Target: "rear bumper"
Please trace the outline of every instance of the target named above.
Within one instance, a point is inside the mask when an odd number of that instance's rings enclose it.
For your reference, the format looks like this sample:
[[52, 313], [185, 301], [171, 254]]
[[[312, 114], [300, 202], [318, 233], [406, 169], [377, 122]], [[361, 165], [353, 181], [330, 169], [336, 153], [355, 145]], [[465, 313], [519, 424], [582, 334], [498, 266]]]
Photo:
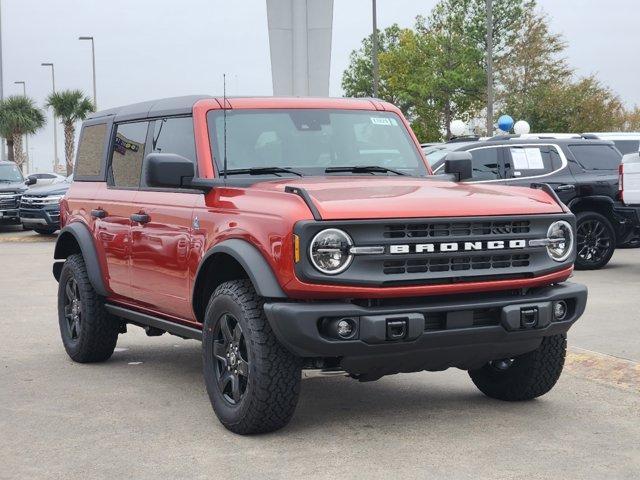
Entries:
[[[587, 297], [587, 288], [581, 284], [564, 283], [559, 285], [531, 289], [524, 295], [497, 293], [404, 300], [380, 307], [366, 307], [343, 302], [285, 303], [266, 303], [264, 309], [271, 326], [279, 340], [294, 354], [304, 357], [339, 357], [343, 368], [351, 373], [376, 378], [383, 375], [404, 371], [439, 370], [450, 367], [473, 368], [495, 359], [505, 358], [535, 350], [545, 336], [565, 333], [584, 311]], [[357, 326], [357, 332], [352, 340], [331, 339], [320, 332], [320, 324], [326, 318], [352, 318]], [[387, 340], [389, 321], [406, 321], [406, 336], [399, 340]], [[552, 308], [555, 302], [562, 300], [568, 304], [569, 310], [564, 320], [554, 321]], [[525, 326], [521, 321], [522, 310], [537, 312], [535, 325]]]
[[622, 236], [618, 239], [618, 243], [625, 243], [637, 236], [640, 235], [640, 205], [634, 206], [628, 206], [616, 201], [613, 207], [614, 214], [619, 218], [622, 219], [622, 224], [626, 226]]

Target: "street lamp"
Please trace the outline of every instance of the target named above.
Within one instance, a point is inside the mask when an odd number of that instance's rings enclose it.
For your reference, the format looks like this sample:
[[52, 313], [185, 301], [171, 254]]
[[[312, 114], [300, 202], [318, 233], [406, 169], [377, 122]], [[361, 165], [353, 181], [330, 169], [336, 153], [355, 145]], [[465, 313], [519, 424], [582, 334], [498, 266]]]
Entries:
[[[56, 118], [55, 111], [53, 111], [53, 117], [54, 123], [53, 121], [54, 135], [54, 170], [57, 174], [59, 164], [58, 160], [57, 133], [57, 123]], [[55, 81], [55, 77], [54, 64], [49, 62], [45, 62], [40, 65], [44, 67], [51, 67], [52, 83], [52, 92], [56, 94]]]
[[[29, 172], [30, 174], [29, 161], [29, 138], [28, 134], [25, 134], [25, 148], [27, 157], [26, 160], [27, 172]], [[24, 81], [14, 81], [14, 84], [18, 85], [22, 85], [23, 92], [23, 96], [26, 97], [26, 82]]]
[[97, 111], [98, 108], [97, 105], [96, 84], [96, 80], [95, 57], [95, 52], [94, 37], [90, 36], [81, 36], [77, 38], [80, 40], [91, 40], [92, 60], [93, 86], [93, 93], [94, 107]]

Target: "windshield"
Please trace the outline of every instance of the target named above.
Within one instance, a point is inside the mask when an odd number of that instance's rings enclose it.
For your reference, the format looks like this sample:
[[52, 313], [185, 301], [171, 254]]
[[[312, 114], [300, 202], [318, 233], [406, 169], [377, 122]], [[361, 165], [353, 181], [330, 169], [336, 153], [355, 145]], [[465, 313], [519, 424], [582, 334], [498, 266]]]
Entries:
[[24, 180], [22, 174], [16, 165], [8, 165], [0, 165], [0, 182], [9, 183], [17, 182], [21, 182]]
[[[253, 173], [279, 176], [300, 174], [305, 175], [348, 174], [388, 175], [401, 173], [416, 176], [425, 175], [427, 171], [423, 160], [404, 125], [396, 114], [388, 112], [345, 110], [310, 109], [270, 110], [226, 110], [226, 140], [227, 170], [244, 175], [252, 175], [246, 169], [253, 169]], [[223, 171], [224, 143], [224, 115], [222, 110], [208, 112], [208, 121], [213, 156], [219, 172]], [[290, 168], [298, 173], [283, 171]]]

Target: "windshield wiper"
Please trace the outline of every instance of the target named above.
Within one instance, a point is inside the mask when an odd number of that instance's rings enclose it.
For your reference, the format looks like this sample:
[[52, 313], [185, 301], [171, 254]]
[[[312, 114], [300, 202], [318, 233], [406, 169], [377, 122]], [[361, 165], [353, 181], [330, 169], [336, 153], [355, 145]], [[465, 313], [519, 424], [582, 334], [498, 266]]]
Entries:
[[356, 173], [392, 173], [398, 175], [406, 176], [407, 174], [403, 172], [396, 170], [380, 166], [373, 165], [369, 166], [349, 166], [329, 167], [325, 169], [325, 173], [349, 172]]
[[[251, 167], [253, 168], [239, 169], [235, 169], [227, 170], [225, 174], [230, 175], [243, 174], [256, 175], [275, 174], [282, 173], [287, 173], [295, 175], [302, 177], [304, 174], [298, 171], [289, 168], [279, 167]], [[221, 173], [224, 175], [224, 172]]]

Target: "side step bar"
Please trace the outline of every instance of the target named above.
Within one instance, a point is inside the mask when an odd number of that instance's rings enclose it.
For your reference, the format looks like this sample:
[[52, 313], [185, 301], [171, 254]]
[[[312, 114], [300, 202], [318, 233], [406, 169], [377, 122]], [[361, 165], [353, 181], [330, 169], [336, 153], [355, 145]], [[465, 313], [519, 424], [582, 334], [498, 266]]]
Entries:
[[202, 341], [202, 331], [198, 329], [180, 324], [154, 316], [142, 313], [111, 304], [106, 304], [105, 307], [108, 312], [116, 316], [124, 319], [133, 324], [143, 327], [147, 326], [159, 329], [180, 337]]

